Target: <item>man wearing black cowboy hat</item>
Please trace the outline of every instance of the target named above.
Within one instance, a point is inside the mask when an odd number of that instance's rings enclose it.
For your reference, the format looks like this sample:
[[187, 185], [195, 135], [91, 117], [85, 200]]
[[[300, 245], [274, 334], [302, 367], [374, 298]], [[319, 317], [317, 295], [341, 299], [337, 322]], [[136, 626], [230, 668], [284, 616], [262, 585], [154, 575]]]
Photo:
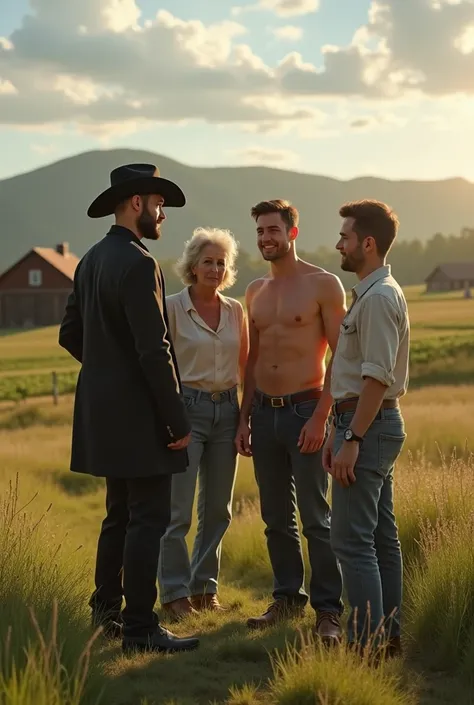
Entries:
[[[94, 625], [101, 625], [110, 636], [121, 637], [123, 651], [179, 651], [197, 648], [199, 641], [193, 638], [179, 639], [159, 625], [154, 609], [157, 596], [156, 578], [161, 538], [169, 524], [172, 474], [186, 471], [190, 426], [180, 392], [180, 381], [172, 343], [168, 336], [164, 280], [159, 265], [142, 242], [159, 239], [164, 206], [183, 207], [186, 197], [177, 185], [161, 177], [154, 165], [132, 164], [115, 169], [111, 174], [111, 186], [96, 198], [87, 211], [91, 219], [115, 214], [116, 222], [103, 239], [90, 248], [77, 266], [73, 290], [69, 298], [59, 334], [59, 343], [82, 364], [76, 390], [73, 427], [71, 471], [107, 478], [106, 514], [98, 542], [95, 580], [96, 588], [90, 600]], [[123, 596], [126, 604], [121, 613]]]

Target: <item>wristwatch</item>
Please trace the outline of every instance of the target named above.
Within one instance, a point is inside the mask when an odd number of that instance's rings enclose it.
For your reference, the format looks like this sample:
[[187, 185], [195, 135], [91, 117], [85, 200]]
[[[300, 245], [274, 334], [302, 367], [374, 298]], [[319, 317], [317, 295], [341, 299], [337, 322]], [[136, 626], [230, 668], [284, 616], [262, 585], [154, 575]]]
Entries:
[[349, 442], [354, 441], [360, 443], [364, 440], [362, 437], [356, 435], [352, 430], [352, 429], [349, 428], [345, 430], [344, 435], [344, 439]]

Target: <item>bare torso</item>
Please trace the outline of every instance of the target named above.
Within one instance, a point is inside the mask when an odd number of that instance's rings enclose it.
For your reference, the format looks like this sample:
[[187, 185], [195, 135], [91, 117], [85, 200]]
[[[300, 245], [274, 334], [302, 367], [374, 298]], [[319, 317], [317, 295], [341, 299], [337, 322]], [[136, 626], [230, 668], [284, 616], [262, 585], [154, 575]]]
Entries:
[[328, 273], [317, 267], [300, 261], [297, 273], [293, 276], [282, 278], [263, 278], [255, 282], [250, 304], [249, 319], [258, 332], [258, 352], [254, 370], [255, 386], [263, 392], [274, 396], [289, 394], [315, 387], [323, 388], [326, 367], [325, 358], [328, 345], [318, 299], [318, 293], [324, 285]]

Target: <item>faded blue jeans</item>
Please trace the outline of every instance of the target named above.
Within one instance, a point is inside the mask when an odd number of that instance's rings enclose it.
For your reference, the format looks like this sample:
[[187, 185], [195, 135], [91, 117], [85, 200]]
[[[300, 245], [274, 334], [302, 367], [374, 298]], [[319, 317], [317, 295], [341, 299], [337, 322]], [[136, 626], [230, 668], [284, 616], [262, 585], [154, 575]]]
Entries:
[[[387, 637], [400, 637], [400, 614], [402, 598], [402, 558], [397, 526], [393, 508], [393, 480], [394, 466], [400, 454], [406, 437], [403, 419], [399, 408], [381, 410], [369, 428], [361, 445], [355, 469], [356, 482], [345, 489], [336, 482], [332, 481], [332, 511], [331, 544], [340, 562], [351, 611], [348, 621], [348, 640], [366, 645], [369, 637], [377, 642], [382, 635], [380, 628], [383, 623]], [[354, 412], [347, 412], [336, 416], [336, 431], [333, 452], [337, 453], [343, 442], [343, 432], [351, 423]]]
[[[186, 472], [172, 475], [171, 521], [162, 539], [158, 572], [161, 604], [196, 595], [217, 593], [222, 540], [232, 518], [232, 501], [237, 465], [237, 455], [235, 439], [239, 418], [239, 405], [236, 387], [221, 394], [220, 401], [213, 401], [210, 393], [183, 386], [183, 395], [192, 426], [192, 437], [188, 447], [189, 465]], [[191, 526], [193, 505], [198, 475], [199, 485], [197, 512], [198, 526], [191, 559], [189, 559], [186, 537]]]
[[257, 391], [251, 414], [251, 444], [256, 478], [259, 490], [262, 520], [266, 523], [265, 535], [274, 577], [273, 599], [286, 599], [289, 604], [304, 606], [309, 599], [304, 587], [304, 566], [297, 520], [297, 507], [300, 513], [303, 534], [307, 540], [311, 570], [310, 587], [310, 603], [315, 610], [342, 613], [342, 579], [339, 566], [330, 545], [330, 508], [327, 501], [328, 477], [322, 466], [322, 450], [311, 454], [302, 454], [297, 444], [301, 430], [314, 411], [318, 400], [307, 401], [294, 404], [286, 397], [282, 397], [289, 403], [280, 408], [274, 408], [260, 403]]

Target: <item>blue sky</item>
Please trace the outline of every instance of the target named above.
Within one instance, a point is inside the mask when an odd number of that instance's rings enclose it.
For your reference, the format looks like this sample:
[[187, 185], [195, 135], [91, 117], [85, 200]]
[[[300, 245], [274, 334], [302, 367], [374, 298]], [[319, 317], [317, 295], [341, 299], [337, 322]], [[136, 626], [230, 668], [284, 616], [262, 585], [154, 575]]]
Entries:
[[197, 166], [257, 164], [347, 178], [369, 175], [391, 178], [437, 179], [459, 176], [474, 180], [473, 140], [474, 129], [474, 1], [426, 0], [198, 0], [167, 0], [34, 0], [3, 0], [0, 21], [0, 179], [86, 150], [119, 147], [143, 148]]

